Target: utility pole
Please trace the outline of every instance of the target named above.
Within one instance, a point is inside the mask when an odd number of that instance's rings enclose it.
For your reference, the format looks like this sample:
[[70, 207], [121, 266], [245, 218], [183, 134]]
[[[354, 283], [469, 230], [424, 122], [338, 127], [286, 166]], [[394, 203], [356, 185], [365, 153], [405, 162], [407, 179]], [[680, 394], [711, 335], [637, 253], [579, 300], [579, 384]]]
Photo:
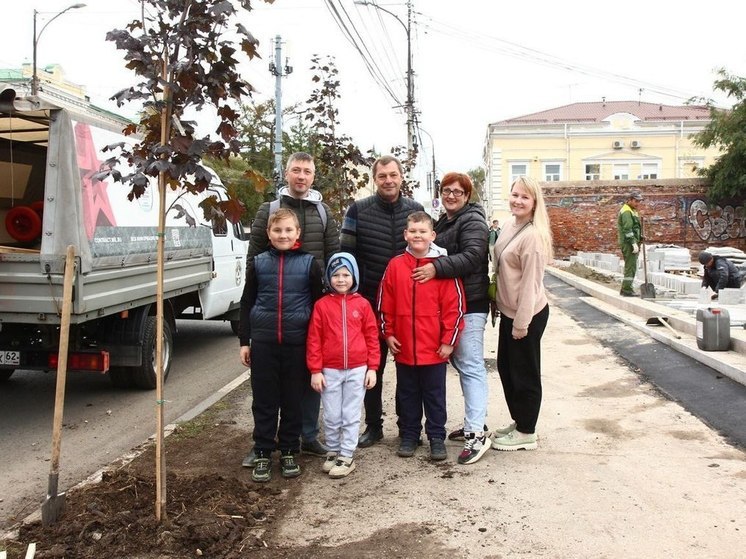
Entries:
[[414, 120], [415, 119], [414, 98], [414, 84], [412, 62], [411, 27], [412, 19], [412, 5], [411, 0], [407, 0], [407, 23], [406, 27], [407, 45], [407, 97], [406, 101], [407, 123], [408, 151], [408, 158], [413, 159]]
[[274, 40], [275, 46], [275, 60], [269, 64], [269, 71], [276, 77], [275, 90], [275, 121], [274, 158], [274, 176], [276, 188], [278, 195], [283, 174], [282, 163], [282, 90], [281, 79], [292, 73], [293, 69], [288, 63], [287, 58], [284, 68], [282, 65], [282, 49], [281, 36], [277, 35]]

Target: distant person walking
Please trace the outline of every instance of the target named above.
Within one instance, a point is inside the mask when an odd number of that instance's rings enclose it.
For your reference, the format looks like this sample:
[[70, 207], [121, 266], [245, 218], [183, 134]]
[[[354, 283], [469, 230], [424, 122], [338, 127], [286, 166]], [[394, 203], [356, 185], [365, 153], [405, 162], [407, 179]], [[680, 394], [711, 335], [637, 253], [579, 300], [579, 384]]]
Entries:
[[711, 297], [712, 300], [718, 299], [718, 294], [721, 289], [726, 288], [740, 288], [746, 278], [746, 274], [742, 274], [734, 264], [726, 258], [704, 251], [699, 254], [698, 260], [703, 266], [703, 273], [702, 287], [706, 288], [709, 287], [715, 292]]
[[633, 287], [633, 281], [636, 274], [639, 249], [642, 240], [641, 223], [638, 211], [639, 204], [644, 199], [640, 191], [632, 191], [619, 212], [617, 222], [618, 242], [624, 258], [624, 276], [621, 287], [620, 295], [628, 297], [636, 296]]
[[499, 236], [501, 229], [499, 226], [499, 220], [495, 219], [492, 223], [489, 229], [488, 238], [488, 255], [489, 261], [492, 261], [492, 255], [494, 248], [494, 246]]
[[[343, 223], [340, 237], [341, 249], [352, 254], [356, 258], [360, 271], [360, 282], [359, 293], [369, 301], [375, 310], [378, 289], [385, 270], [391, 258], [404, 252], [407, 245], [403, 235], [409, 214], [423, 210], [422, 204], [401, 195], [403, 172], [401, 162], [390, 154], [379, 158], [373, 163], [372, 170], [376, 191], [372, 196], [353, 202], [347, 210]], [[383, 438], [382, 399], [382, 377], [388, 353], [388, 347], [384, 340], [380, 340], [381, 357], [375, 386], [366, 392], [364, 402], [366, 428], [359, 441], [360, 448], [369, 447]]]

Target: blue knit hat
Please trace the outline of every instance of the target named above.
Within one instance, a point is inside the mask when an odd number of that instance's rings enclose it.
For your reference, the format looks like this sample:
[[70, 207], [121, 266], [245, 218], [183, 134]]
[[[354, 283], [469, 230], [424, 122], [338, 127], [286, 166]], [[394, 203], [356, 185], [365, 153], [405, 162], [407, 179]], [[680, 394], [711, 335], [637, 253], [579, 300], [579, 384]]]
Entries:
[[350, 272], [353, 277], [353, 284], [350, 292], [357, 292], [359, 281], [359, 273], [357, 263], [354, 256], [352, 254], [345, 252], [339, 252], [332, 256], [326, 268], [326, 280], [329, 286], [331, 286], [331, 278], [333, 274], [341, 268], [345, 268]]

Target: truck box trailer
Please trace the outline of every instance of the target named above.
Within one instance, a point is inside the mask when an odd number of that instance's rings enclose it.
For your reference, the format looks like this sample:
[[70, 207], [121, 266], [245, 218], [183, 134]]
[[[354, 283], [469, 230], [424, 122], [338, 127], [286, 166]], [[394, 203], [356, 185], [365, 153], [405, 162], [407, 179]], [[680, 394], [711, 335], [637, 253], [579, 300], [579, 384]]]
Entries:
[[[99, 180], [101, 165], [110, 155], [102, 153], [102, 147], [126, 140], [119, 125], [88, 111], [55, 106], [37, 97], [17, 98], [13, 90], [0, 92], [0, 219], [5, 226], [0, 226], [0, 379], [8, 379], [16, 369], [50, 371], [56, 368], [65, 253], [67, 245], [76, 246], [77, 266], [74, 282], [68, 371], [107, 371], [115, 385], [155, 388], [156, 274], [156, 247], [159, 206], [157, 185], [152, 184], [140, 198], [128, 200], [129, 187], [109, 179]], [[242, 226], [218, 219], [206, 220], [200, 202], [209, 195], [226, 201], [226, 191], [216, 175], [209, 189], [197, 195], [179, 189], [167, 191], [164, 272], [164, 374], [169, 374], [177, 319], [228, 320], [235, 332], [244, 280], [247, 242]]]

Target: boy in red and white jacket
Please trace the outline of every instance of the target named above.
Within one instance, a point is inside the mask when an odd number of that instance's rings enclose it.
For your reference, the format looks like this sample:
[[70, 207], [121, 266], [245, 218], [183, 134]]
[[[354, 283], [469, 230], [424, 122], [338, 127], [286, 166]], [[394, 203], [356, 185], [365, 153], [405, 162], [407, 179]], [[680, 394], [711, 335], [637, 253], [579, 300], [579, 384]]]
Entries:
[[402, 440], [397, 455], [404, 457], [412, 457], [420, 439], [423, 411], [426, 419], [425, 430], [430, 442], [430, 460], [443, 460], [448, 457], [445, 446], [446, 400], [446, 365], [464, 326], [465, 298], [460, 278], [435, 278], [425, 282], [417, 282], [412, 279], [413, 270], [440, 256], [445, 255], [445, 251], [433, 243], [435, 236], [432, 219], [426, 212], [418, 211], [409, 215], [404, 235], [407, 245], [405, 253], [392, 259], [385, 272], [379, 288], [378, 305], [381, 333], [396, 361], [397, 377], [396, 395], [400, 430]]
[[355, 257], [345, 251], [333, 255], [326, 268], [326, 279], [331, 291], [316, 302], [311, 318], [308, 334], [306, 360], [311, 376], [311, 387], [321, 394], [324, 410], [324, 421], [326, 440], [329, 451], [322, 468], [332, 478], [344, 478], [356, 468], [352, 458], [358, 442], [361, 407], [366, 389], [374, 387], [376, 383], [376, 372], [380, 359], [380, 347], [375, 315], [369, 302], [357, 292], [359, 281], [359, 273]]

